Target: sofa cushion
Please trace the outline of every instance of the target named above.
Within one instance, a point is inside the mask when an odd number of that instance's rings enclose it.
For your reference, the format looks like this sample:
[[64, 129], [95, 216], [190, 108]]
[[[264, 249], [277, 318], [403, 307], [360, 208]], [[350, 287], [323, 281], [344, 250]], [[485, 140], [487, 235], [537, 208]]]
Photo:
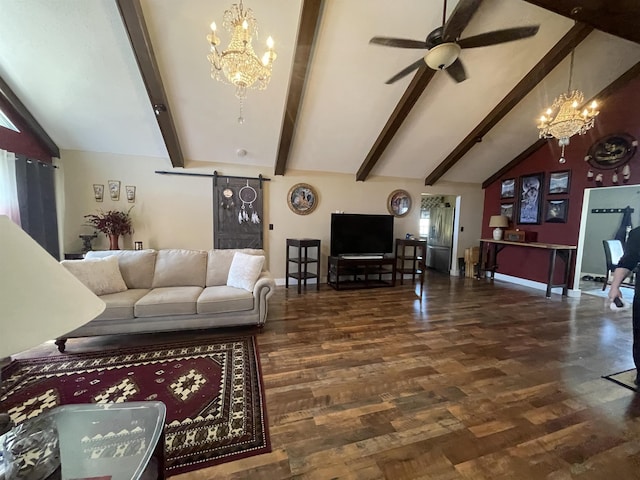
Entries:
[[233, 258], [229, 271], [227, 282], [227, 286], [242, 288], [248, 291], [252, 292], [256, 282], [261, 272], [265, 260], [264, 256], [249, 255], [241, 252], [236, 252]]
[[149, 289], [129, 289], [125, 291], [117, 293], [104, 295], [100, 297], [105, 303], [106, 307], [103, 313], [96, 318], [99, 320], [126, 319], [134, 319], [134, 306], [137, 301], [149, 292]]
[[[197, 313], [196, 304], [197, 300], [204, 288], [195, 286], [179, 286], [177, 287], [163, 287], [155, 288], [137, 301], [134, 307], [134, 311], [135, 317], [148, 317], [174, 315], [193, 314]], [[175, 325], [178, 330], [180, 325]]]
[[158, 251], [152, 287], [156, 288], [161, 287], [186, 286], [194, 286], [205, 287], [205, 282], [207, 259], [207, 251], [176, 249], [164, 249]]
[[210, 287], [206, 287], [202, 292], [197, 301], [197, 314], [215, 314], [249, 310], [253, 309], [254, 305], [254, 298], [252, 293], [242, 289], [226, 286], [214, 286]]
[[116, 256], [109, 256], [102, 258], [79, 260], [64, 260], [60, 263], [71, 273], [96, 295], [102, 295], [120, 292], [127, 290], [127, 286], [124, 281], [119, 268]]
[[117, 257], [122, 276], [128, 288], [133, 289], [151, 289], [153, 278], [157, 251], [150, 249], [146, 250], [120, 250], [98, 251], [89, 251], [85, 256], [86, 259], [97, 258], [102, 258], [113, 255]]
[[259, 255], [264, 256], [266, 252], [262, 249], [216, 249], [208, 251], [208, 256], [206, 282], [206, 287], [220, 285], [225, 286], [227, 282], [230, 267], [236, 252], [239, 252], [252, 255]]

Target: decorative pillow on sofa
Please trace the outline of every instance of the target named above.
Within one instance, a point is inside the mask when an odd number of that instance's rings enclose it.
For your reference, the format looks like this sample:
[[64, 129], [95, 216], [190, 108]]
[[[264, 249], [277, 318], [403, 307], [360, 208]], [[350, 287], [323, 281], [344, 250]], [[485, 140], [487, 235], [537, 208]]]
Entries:
[[248, 291], [252, 291], [259, 276], [265, 261], [265, 256], [252, 255], [236, 252], [231, 263], [227, 280], [227, 286], [235, 287], [244, 289]]
[[116, 255], [103, 258], [76, 260], [64, 260], [60, 263], [88, 288], [97, 295], [102, 295], [121, 292], [127, 290], [127, 286], [121, 274]]

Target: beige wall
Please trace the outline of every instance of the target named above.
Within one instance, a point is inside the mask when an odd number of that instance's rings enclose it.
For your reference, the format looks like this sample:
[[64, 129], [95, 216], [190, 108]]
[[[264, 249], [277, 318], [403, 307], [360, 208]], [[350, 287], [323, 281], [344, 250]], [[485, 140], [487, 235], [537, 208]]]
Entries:
[[[136, 185], [136, 201], [132, 213], [135, 233], [121, 240], [121, 248], [132, 248], [134, 241], [142, 241], [145, 248], [178, 248], [209, 249], [213, 246], [212, 178], [154, 174], [156, 170], [173, 171], [167, 159], [73, 151], [63, 151], [59, 163], [60, 184], [65, 191], [59, 205], [64, 252], [79, 252], [82, 244], [78, 234], [91, 233], [92, 227], [83, 226], [84, 215], [101, 210], [130, 208], [123, 191], [125, 185]], [[464, 256], [464, 248], [477, 244], [480, 233], [484, 193], [480, 185], [460, 184], [446, 184], [426, 188], [420, 180], [372, 177], [365, 182], [355, 182], [355, 175], [323, 174], [312, 172], [289, 172], [284, 176], [274, 176], [273, 172], [227, 164], [200, 164], [197, 168], [175, 169], [176, 172], [201, 173], [212, 174], [215, 169], [219, 174], [256, 177], [260, 174], [272, 180], [265, 182], [264, 222], [265, 226], [265, 248], [268, 253], [269, 268], [277, 279], [285, 279], [285, 244], [287, 238], [319, 238], [322, 243], [322, 276], [326, 273], [326, 256], [329, 252], [330, 230], [330, 213], [339, 210], [348, 213], [388, 213], [386, 205], [389, 194], [396, 189], [406, 189], [414, 201], [410, 212], [406, 217], [394, 219], [396, 237], [404, 237], [407, 232], [418, 234], [420, 193], [427, 193], [460, 196], [460, 225], [464, 230], [458, 236], [458, 251], [453, 253], [453, 258]], [[288, 190], [300, 181], [312, 185], [318, 193], [318, 207], [310, 215], [297, 215], [288, 208], [286, 201]], [[112, 202], [108, 197], [107, 180], [119, 180], [122, 184], [120, 201]], [[93, 183], [105, 184], [105, 199], [103, 203], [93, 201]], [[103, 235], [93, 242], [96, 249], [106, 249], [109, 243]], [[267, 229], [268, 223], [274, 225], [272, 232]]]

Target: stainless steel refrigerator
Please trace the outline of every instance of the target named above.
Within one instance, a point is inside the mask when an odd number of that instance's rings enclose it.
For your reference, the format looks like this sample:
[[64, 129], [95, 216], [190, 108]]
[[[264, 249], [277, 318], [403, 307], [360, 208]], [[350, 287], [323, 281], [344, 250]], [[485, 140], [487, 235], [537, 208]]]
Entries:
[[454, 208], [450, 206], [431, 207], [429, 218], [429, 231], [427, 243], [426, 266], [440, 272], [449, 273], [451, 266], [451, 256], [453, 239], [454, 217]]

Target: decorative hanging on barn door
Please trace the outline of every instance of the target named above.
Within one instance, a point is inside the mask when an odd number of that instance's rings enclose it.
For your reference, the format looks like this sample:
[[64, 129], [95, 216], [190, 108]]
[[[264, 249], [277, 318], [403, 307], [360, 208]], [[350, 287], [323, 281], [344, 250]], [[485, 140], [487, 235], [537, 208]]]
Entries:
[[261, 176], [257, 178], [238, 177], [218, 175], [214, 172], [213, 187], [214, 240], [214, 248], [219, 249], [242, 248], [263, 248], [263, 183], [266, 179]]

